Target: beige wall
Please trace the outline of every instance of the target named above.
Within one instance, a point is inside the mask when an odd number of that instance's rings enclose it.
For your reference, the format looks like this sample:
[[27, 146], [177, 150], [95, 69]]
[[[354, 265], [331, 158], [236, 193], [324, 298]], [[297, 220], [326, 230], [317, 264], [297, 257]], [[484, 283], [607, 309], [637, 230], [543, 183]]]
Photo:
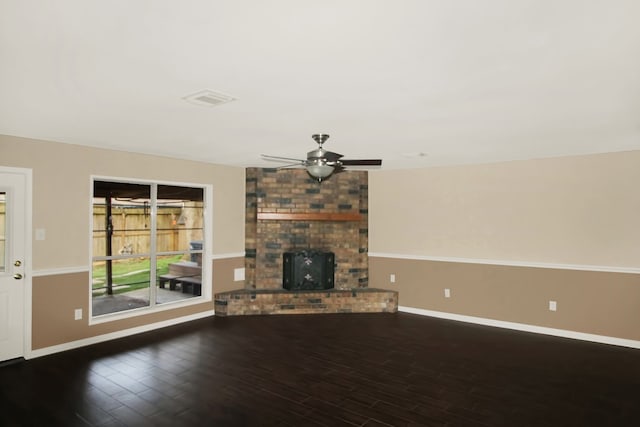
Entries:
[[[608, 154], [414, 170], [371, 172], [369, 181], [370, 209], [370, 286], [398, 290], [401, 306], [636, 340], [640, 340], [640, 241], [638, 218], [640, 212], [640, 151]], [[571, 269], [539, 268], [530, 265], [563, 266]], [[557, 301], [558, 311], [550, 312], [547, 303]], [[444, 288], [451, 288], [451, 298], [444, 298]], [[396, 284], [390, 284], [390, 274], [396, 274]]]
[[596, 155], [414, 170], [382, 171], [371, 172], [369, 177], [370, 193], [370, 236], [369, 251], [410, 255], [627, 267], [640, 267], [640, 228], [637, 223], [640, 210], [640, 192], [637, 188], [640, 178], [640, 151]]
[[68, 267], [89, 266], [89, 259], [87, 235], [89, 231], [91, 175], [180, 182], [200, 184], [211, 184], [213, 188], [214, 254], [244, 253], [244, 169], [182, 160], [33, 140], [0, 135], [0, 162], [3, 166], [33, 168], [33, 227], [46, 229], [46, 241], [33, 241], [33, 266], [35, 270]]
[[213, 302], [153, 313], [138, 317], [89, 326], [87, 318], [79, 321], [73, 320], [73, 309], [80, 308], [88, 314], [89, 292], [88, 272], [65, 274], [49, 274], [47, 270], [66, 269], [89, 269], [89, 232], [91, 175], [204, 184], [211, 184], [213, 188], [213, 254], [232, 257], [213, 260], [213, 293], [243, 287], [243, 282], [233, 282], [234, 269], [244, 267], [244, 257], [232, 254], [244, 254], [244, 229], [245, 169], [203, 163], [69, 145], [0, 135], [0, 165], [33, 169], [33, 227], [46, 229], [46, 240], [33, 242], [33, 268], [35, 272], [44, 271], [44, 275], [34, 278], [32, 284], [32, 348], [37, 349], [199, 313], [213, 310]]

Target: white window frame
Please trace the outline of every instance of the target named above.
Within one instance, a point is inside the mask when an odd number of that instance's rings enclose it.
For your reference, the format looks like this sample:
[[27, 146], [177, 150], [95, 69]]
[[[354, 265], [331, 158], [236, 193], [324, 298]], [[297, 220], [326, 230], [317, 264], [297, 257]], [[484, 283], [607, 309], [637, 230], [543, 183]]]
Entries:
[[[210, 184], [130, 178], [96, 175], [90, 175], [89, 218], [89, 252], [88, 305], [88, 313], [89, 325], [98, 324], [146, 315], [152, 313], [165, 311], [212, 301], [212, 264], [213, 258], [212, 254], [213, 240], [213, 186]], [[202, 295], [169, 303], [156, 304], [156, 288], [150, 283], [150, 290], [149, 306], [95, 316], [92, 311], [92, 281], [93, 261], [102, 257], [93, 255], [93, 232], [94, 228], [93, 217], [93, 190], [95, 181], [106, 181], [133, 184], [150, 185], [152, 189], [151, 198], [152, 202], [151, 211], [151, 242], [150, 253], [139, 254], [151, 257], [151, 269], [154, 269], [156, 242], [156, 220], [157, 208], [156, 204], [157, 186], [162, 185], [202, 188], [204, 193], [203, 226], [202, 279]], [[117, 255], [110, 258], [116, 259]]]

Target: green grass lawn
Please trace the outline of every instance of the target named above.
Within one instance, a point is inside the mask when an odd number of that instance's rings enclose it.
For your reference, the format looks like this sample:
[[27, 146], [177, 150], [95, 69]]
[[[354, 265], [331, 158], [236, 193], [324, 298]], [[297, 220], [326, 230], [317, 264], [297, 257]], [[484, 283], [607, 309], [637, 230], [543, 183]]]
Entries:
[[[147, 258], [133, 258], [124, 260], [114, 260], [112, 263], [112, 273], [114, 286], [128, 285], [127, 287], [119, 289], [114, 289], [114, 294], [148, 287], [150, 279], [150, 260]], [[94, 266], [92, 273], [92, 289], [97, 290], [106, 286], [106, 263]], [[171, 255], [173, 256], [158, 257], [157, 262], [157, 276], [168, 273], [169, 264], [177, 262], [181, 260], [184, 255]]]

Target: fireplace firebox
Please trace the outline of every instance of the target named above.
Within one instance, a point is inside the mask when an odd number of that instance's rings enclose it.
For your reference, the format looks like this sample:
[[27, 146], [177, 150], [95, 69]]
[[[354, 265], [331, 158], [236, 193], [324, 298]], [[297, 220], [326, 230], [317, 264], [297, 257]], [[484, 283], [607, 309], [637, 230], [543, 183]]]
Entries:
[[326, 252], [314, 250], [306, 250], [295, 252], [285, 252], [283, 255], [283, 287], [288, 290], [321, 290], [334, 288], [335, 255], [331, 252]]

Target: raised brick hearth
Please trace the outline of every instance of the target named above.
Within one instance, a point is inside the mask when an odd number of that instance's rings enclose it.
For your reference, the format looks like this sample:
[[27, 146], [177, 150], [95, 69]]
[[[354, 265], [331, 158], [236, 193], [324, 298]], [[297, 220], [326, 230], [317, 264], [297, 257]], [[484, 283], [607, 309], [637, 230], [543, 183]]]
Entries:
[[398, 301], [398, 293], [394, 291], [366, 288], [350, 290], [298, 291], [274, 290], [239, 290], [220, 293], [215, 295], [215, 316], [259, 315], [276, 314], [351, 313], [397, 313]]

